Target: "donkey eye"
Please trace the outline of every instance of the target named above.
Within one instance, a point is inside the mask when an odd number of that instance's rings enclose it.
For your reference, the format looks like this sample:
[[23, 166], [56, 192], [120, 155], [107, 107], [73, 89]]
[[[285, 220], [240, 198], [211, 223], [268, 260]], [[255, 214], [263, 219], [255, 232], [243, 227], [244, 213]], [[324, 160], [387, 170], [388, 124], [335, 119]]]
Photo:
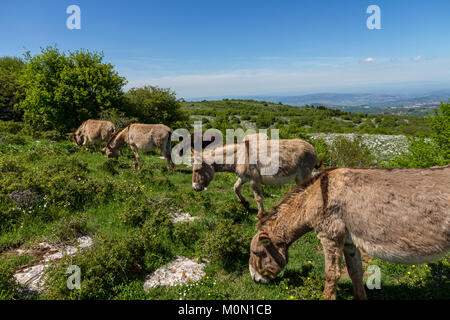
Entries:
[[260, 252], [254, 251], [252, 249], [252, 253], [257, 256], [262, 256], [266, 253], [263, 251], [258, 251]]

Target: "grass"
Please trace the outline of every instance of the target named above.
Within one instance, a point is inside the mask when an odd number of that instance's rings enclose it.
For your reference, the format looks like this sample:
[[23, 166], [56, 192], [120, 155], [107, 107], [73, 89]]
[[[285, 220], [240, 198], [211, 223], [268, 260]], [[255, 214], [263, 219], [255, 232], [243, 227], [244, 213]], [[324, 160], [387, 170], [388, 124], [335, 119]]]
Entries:
[[[123, 156], [117, 161], [106, 160], [102, 153], [87, 153], [65, 138], [55, 142], [47, 138], [39, 139], [17, 132], [20, 137], [6, 140], [0, 146], [0, 299], [20, 299], [15, 283], [9, 280], [14, 271], [36, 261], [35, 256], [15, 256], [12, 249], [30, 247], [45, 239], [73, 240], [79, 234], [90, 234], [95, 240], [93, 248], [84, 253], [63, 259], [47, 271], [49, 291], [33, 299], [289, 299], [321, 299], [324, 282], [324, 260], [319, 241], [313, 232], [294, 243], [290, 250], [290, 261], [284, 272], [268, 285], [255, 284], [251, 279], [248, 270], [249, 243], [255, 232], [257, 207], [252, 198], [253, 193], [248, 185], [243, 186], [243, 195], [251, 201], [248, 213], [238, 203], [232, 187], [236, 179], [235, 174], [219, 173], [206, 191], [199, 193], [193, 191], [191, 184], [192, 174], [190, 169], [181, 165], [174, 171], [166, 169], [165, 162], [158, 153], [142, 154], [143, 168], [139, 171], [132, 169], [133, 159], [131, 151], [125, 147]], [[372, 261], [382, 269], [382, 290], [367, 290], [369, 299], [450, 299], [449, 285], [450, 265], [448, 257], [435, 264], [412, 266], [396, 265], [377, 260]], [[145, 276], [179, 255], [210, 260], [205, 277], [196, 283], [169, 288], [159, 287], [145, 293], [143, 286]], [[8, 197], [14, 191], [29, 189], [39, 195], [39, 201], [25, 208], [20, 207]], [[67, 276], [65, 271], [70, 263], [80, 266], [82, 275], [81, 290], [70, 291], [66, 287]], [[280, 200], [291, 186], [287, 185], [282, 187], [265, 187], [264, 206], [269, 209]], [[199, 218], [192, 223], [173, 225], [167, 216], [174, 207]], [[352, 287], [348, 277], [342, 277], [338, 291], [338, 299], [352, 299]]]

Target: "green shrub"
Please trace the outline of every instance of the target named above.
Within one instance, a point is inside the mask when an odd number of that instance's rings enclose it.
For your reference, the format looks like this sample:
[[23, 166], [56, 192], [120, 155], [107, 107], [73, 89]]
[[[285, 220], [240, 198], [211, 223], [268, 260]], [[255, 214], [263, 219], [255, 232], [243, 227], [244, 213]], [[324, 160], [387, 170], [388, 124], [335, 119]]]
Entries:
[[214, 206], [214, 211], [216, 216], [227, 219], [231, 219], [234, 222], [250, 221], [254, 217], [250, 217], [248, 211], [240, 202], [236, 201], [226, 201], [225, 203], [221, 202], [221, 203]]
[[14, 271], [13, 267], [5, 263], [0, 260], [0, 300], [11, 300], [20, 298], [19, 290], [20, 288], [17, 283], [13, 279]]
[[367, 167], [374, 166], [376, 163], [375, 158], [368, 147], [364, 144], [361, 136], [357, 136], [353, 139], [347, 138], [343, 136], [336, 136], [329, 146], [323, 139], [318, 138], [313, 140], [313, 144], [320, 158], [323, 158], [325, 166], [338, 167]]
[[62, 217], [52, 228], [52, 233], [50, 237], [50, 241], [58, 243], [76, 239], [78, 237], [87, 233], [87, 218], [86, 214], [81, 214], [76, 216], [68, 217]]
[[24, 124], [22, 122], [6, 121], [1, 121], [0, 119], [0, 132], [3, 133], [17, 134], [24, 128]]
[[205, 237], [200, 245], [200, 249], [204, 257], [212, 263], [216, 263], [227, 270], [238, 270], [243, 268], [248, 263], [249, 247], [252, 235], [244, 233], [242, 229], [242, 226], [234, 224], [231, 220], [222, 220], [216, 224], [214, 229], [210, 230], [206, 233]]

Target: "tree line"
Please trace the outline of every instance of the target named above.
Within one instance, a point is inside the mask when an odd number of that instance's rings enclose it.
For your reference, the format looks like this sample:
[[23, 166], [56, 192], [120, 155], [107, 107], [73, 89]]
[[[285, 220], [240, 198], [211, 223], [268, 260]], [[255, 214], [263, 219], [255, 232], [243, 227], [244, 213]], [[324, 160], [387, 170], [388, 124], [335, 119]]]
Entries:
[[34, 129], [43, 131], [50, 130], [55, 130], [62, 133], [74, 129], [84, 121], [91, 118], [103, 118], [148, 123], [163, 123], [169, 125], [182, 125], [187, 121], [188, 117], [186, 112], [181, 109], [181, 104], [173, 91], [155, 86], [146, 86], [139, 88], [133, 88], [125, 92], [126, 79], [118, 74], [113, 65], [105, 62], [103, 52], [91, 52], [83, 49], [68, 53], [62, 52], [56, 47], [49, 46], [41, 49], [40, 54], [32, 56], [29, 51], [25, 53], [23, 59], [16, 57], [0, 57], [0, 120], [8, 120], [23, 121]]

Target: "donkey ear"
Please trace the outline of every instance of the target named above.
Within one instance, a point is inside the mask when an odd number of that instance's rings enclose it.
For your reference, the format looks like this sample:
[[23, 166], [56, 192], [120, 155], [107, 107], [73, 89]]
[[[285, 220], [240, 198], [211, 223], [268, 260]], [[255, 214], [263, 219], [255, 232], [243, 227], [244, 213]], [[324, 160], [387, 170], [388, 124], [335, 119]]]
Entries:
[[267, 246], [271, 244], [271, 240], [269, 236], [266, 232], [261, 232], [259, 235], [258, 240], [262, 245]]
[[249, 139], [245, 139], [244, 141], [247, 152], [249, 149], [249, 143], [250, 143]]

